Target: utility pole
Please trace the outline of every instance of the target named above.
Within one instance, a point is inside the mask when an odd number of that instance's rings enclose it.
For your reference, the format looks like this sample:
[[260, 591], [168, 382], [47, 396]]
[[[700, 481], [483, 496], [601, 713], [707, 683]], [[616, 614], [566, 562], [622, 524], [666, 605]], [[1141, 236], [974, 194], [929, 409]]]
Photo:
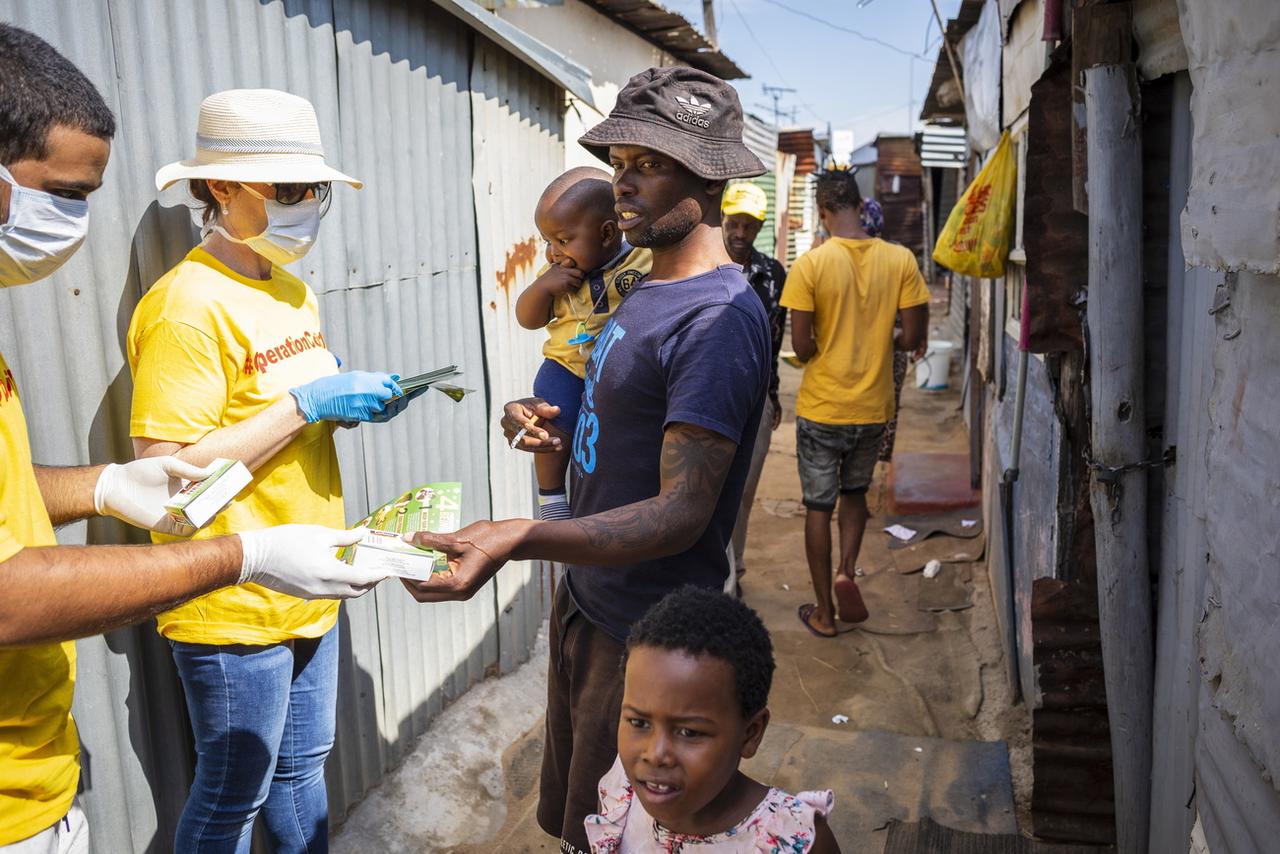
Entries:
[[705, 34], [712, 47], [718, 49], [718, 41], [714, 7], [714, 0], [702, 0], [703, 17]]
[[1147, 449], [1144, 393], [1142, 238], [1142, 151], [1136, 73], [1133, 64], [1108, 64], [1084, 71], [1087, 141], [1089, 239], [1087, 308], [1088, 350], [1090, 360], [1092, 464], [1091, 503], [1094, 517], [1100, 632], [1113, 759], [1117, 851], [1121, 854], [1143, 854], [1148, 851], [1151, 788], [1154, 649], [1147, 535]]
[[[773, 101], [774, 127], [781, 127], [780, 118], [783, 113], [779, 106], [779, 102], [784, 95], [788, 93], [793, 93], [798, 90], [788, 87], [773, 86], [766, 84], [761, 84], [765, 95], [771, 97]], [[794, 123], [794, 108], [792, 112], [793, 117], [792, 122]]]
[[913, 117], [914, 101], [914, 67], [915, 57], [908, 57], [908, 64], [909, 71], [908, 76], [908, 97], [907, 120], [907, 134], [911, 135], [914, 125]]

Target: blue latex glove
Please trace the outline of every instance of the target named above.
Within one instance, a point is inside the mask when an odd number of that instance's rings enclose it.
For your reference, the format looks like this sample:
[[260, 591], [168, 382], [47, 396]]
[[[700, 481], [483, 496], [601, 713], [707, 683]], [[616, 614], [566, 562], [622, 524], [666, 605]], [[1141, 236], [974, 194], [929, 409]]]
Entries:
[[308, 424], [326, 420], [345, 422], [359, 422], [381, 420], [389, 400], [403, 394], [392, 375], [379, 372], [352, 371], [324, 377], [289, 390]]
[[[408, 403], [430, 389], [428, 385], [410, 393], [399, 396], [387, 403], [382, 412], [370, 418], [371, 422], [384, 423], [399, 414], [407, 407]], [[393, 381], [398, 381], [400, 377], [399, 373], [389, 375]]]

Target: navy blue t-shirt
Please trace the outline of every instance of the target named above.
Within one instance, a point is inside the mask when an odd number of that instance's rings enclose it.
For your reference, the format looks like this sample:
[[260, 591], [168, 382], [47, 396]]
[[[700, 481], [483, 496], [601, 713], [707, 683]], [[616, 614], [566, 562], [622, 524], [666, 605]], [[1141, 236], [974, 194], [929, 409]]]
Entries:
[[768, 319], [761, 302], [737, 265], [725, 265], [702, 275], [675, 281], [643, 281], [626, 297], [599, 336], [586, 367], [585, 391], [573, 441], [570, 469], [573, 516], [581, 518], [654, 497], [660, 492], [660, 460], [665, 427], [678, 422], [700, 426], [734, 441], [738, 446], [707, 530], [688, 551], [666, 558], [616, 566], [570, 565], [567, 572], [570, 594], [585, 616], [615, 638], [625, 639], [633, 623], [666, 594], [687, 583], [722, 590], [730, 570], [726, 551], [735, 523], [769, 380], [771, 356]]

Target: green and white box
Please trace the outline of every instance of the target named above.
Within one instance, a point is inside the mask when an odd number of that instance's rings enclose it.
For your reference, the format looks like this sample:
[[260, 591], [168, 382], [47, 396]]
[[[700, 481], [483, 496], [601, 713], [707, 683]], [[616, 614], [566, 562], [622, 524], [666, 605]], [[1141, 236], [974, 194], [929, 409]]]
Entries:
[[252, 480], [251, 472], [240, 461], [218, 458], [213, 461], [215, 471], [203, 480], [187, 482], [165, 505], [165, 509], [173, 520], [197, 529], [202, 528], [225, 508]]
[[402, 536], [421, 531], [448, 533], [458, 530], [461, 525], [461, 482], [439, 482], [420, 485], [379, 508], [359, 523], [370, 530], [359, 543], [339, 551], [339, 557], [356, 567], [379, 571], [388, 571], [398, 576], [418, 580], [426, 580], [435, 572], [444, 570], [447, 565], [445, 556], [433, 550], [419, 548], [404, 541]]

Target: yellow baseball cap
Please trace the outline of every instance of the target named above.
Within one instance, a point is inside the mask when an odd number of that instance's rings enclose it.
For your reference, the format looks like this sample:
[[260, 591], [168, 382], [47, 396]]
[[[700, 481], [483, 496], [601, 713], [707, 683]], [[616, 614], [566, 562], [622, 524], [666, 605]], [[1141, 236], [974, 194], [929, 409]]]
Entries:
[[737, 214], [744, 214], [761, 221], [765, 220], [768, 207], [767, 197], [763, 189], [751, 182], [739, 182], [731, 185], [725, 190], [722, 201], [722, 214], [726, 216]]

